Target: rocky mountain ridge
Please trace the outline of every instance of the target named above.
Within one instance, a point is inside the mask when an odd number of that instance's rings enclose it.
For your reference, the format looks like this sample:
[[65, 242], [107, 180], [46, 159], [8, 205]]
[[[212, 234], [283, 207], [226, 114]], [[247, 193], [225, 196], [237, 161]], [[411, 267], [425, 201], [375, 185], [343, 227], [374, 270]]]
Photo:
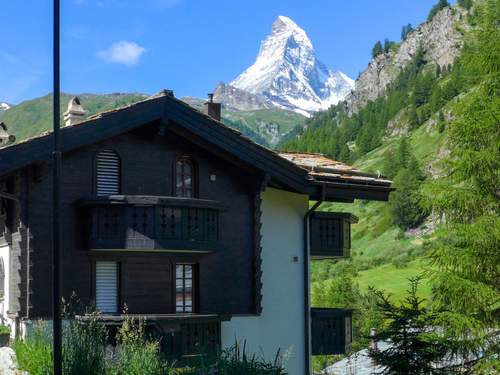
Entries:
[[451, 65], [460, 52], [463, 46], [463, 30], [467, 29], [469, 25], [465, 21], [466, 11], [459, 6], [445, 7], [435, 15], [432, 20], [423, 23], [407, 35], [406, 39], [399, 45], [387, 53], [383, 53], [373, 58], [367, 67], [355, 81], [355, 89], [346, 97], [346, 105], [349, 114], [356, 113], [368, 103], [383, 95], [388, 85], [397, 77], [399, 73], [414, 57], [421, 46], [427, 61], [443, 67]]

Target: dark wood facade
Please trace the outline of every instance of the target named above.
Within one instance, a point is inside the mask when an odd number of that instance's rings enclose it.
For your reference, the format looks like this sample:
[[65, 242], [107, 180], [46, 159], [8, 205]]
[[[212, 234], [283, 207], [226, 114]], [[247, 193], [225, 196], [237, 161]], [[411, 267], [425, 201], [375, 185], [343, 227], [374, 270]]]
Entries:
[[[130, 313], [153, 314], [174, 314], [175, 263], [197, 263], [199, 268], [197, 313], [252, 314], [258, 311], [255, 254], [255, 214], [255, 195], [262, 183], [262, 175], [241, 169], [184, 138], [169, 131], [161, 132], [159, 125], [154, 123], [114, 138], [66, 153], [63, 158], [63, 228], [64, 258], [63, 284], [65, 297], [75, 292], [85, 304], [93, 303], [95, 295], [94, 267], [96, 261], [117, 261], [120, 265], [120, 282], [119, 301], [121, 306], [126, 304]], [[22, 190], [20, 203], [8, 202], [12, 206], [18, 206], [9, 217], [12, 233], [19, 233], [18, 227], [25, 228], [29, 240], [20, 240], [19, 264], [17, 268], [19, 286], [23, 286], [15, 301], [9, 309], [11, 313], [33, 317], [50, 317], [50, 295], [51, 233], [50, 229], [51, 169], [49, 163], [43, 163], [15, 172], [6, 182], [17, 197]], [[95, 197], [95, 156], [102, 149], [112, 149], [121, 157], [121, 196], [114, 199]], [[189, 157], [196, 165], [197, 199], [175, 198], [174, 167], [177, 157]], [[102, 221], [106, 211], [117, 214], [118, 222], [114, 236], [105, 237], [102, 232], [113, 227]], [[138, 220], [144, 231], [137, 230], [130, 234], [131, 219], [135, 211], [141, 212]], [[162, 231], [162, 224], [178, 226], [173, 232]], [[173, 214], [173, 222], [167, 222]], [[148, 227], [142, 227], [147, 220]]]

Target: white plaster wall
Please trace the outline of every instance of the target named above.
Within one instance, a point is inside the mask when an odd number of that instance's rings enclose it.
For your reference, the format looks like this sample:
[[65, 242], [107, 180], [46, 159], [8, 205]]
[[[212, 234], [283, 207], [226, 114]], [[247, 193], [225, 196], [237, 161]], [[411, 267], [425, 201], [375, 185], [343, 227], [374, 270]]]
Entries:
[[[303, 293], [304, 289], [303, 270], [303, 218], [308, 208], [308, 197], [275, 189], [267, 188], [262, 195], [262, 225], [261, 229], [262, 239], [262, 269], [263, 297], [262, 304], [263, 310], [261, 316], [246, 316], [234, 317], [228, 322], [222, 323], [222, 343], [224, 347], [231, 347], [237, 341], [241, 343], [246, 340], [247, 352], [263, 356], [267, 360], [273, 360], [278, 350], [284, 355], [286, 367], [290, 375], [304, 375], [304, 320]], [[294, 257], [298, 257], [298, 261], [294, 262]]]
[[2, 324], [11, 325], [11, 336], [14, 337], [15, 331], [14, 323], [11, 319], [7, 317], [7, 313], [9, 306], [10, 290], [9, 286], [10, 278], [10, 247], [7, 245], [2, 245], [0, 248], [0, 258], [2, 258], [4, 266], [5, 278], [4, 291], [4, 295], [3, 300], [0, 301], [0, 323]]

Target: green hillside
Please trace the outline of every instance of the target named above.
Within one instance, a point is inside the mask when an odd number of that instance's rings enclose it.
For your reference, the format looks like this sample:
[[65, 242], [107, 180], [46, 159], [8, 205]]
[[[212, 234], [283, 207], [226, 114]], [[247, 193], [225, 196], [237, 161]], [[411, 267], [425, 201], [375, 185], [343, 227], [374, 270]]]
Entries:
[[[241, 111], [223, 110], [223, 122], [227, 125], [234, 128], [257, 143], [270, 147], [276, 145], [284, 135], [296, 126], [302, 127], [306, 119], [304, 116], [288, 111], [276, 109], [265, 109], [254, 111]], [[4, 112], [0, 112], [0, 121], [7, 123], [10, 133], [15, 135], [18, 141], [35, 136], [49, 130], [52, 125], [52, 94], [25, 101]], [[137, 93], [118, 93], [114, 94], [77, 94], [89, 116], [105, 111], [125, 106], [146, 99], [145, 95]], [[74, 95], [64, 93], [61, 96], [61, 119], [69, 101]], [[203, 109], [202, 101], [196, 101], [191, 98], [187, 102], [199, 110]]]
[[[52, 125], [52, 95], [50, 94], [43, 97], [25, 101], [17, 105], [13, 106], [8, 110], [0, 114], [0, 121], [7, 123], [10, 133], [15, 135], [18, 141], [35, 136], [50, 129]], [[88, 112], [88, 116], [104, 111], [128, 105], [141, 100], [144, 100], [145, 96], [141, 94], [124, 94], [118, 93], [101, 95], [93, 94], [78, 94], [84, 107]], [[65, 93], [61, 94], [61, 118], [63, 113], [66, 109], [69, 101], [74, 95]]]

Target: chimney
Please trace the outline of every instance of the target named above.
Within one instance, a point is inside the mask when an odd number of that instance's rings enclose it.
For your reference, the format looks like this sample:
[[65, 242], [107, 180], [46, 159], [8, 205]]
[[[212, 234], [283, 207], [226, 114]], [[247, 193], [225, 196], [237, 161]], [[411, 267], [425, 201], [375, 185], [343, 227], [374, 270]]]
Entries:
[[203, 104], [207, 107], [205, 109], [205, 113], [212, 118], [217, 121], [221, 121], [221, 103], [217, 103], [213, 101], [213, 98], [214, 94], [209, 92], [208, 97], [208, 101]]
[[15, 136], [8, 133], [8, 129], [5, 123], [1, 122], [0, 125], [0, 147], [2, 147], [15, 142], [16, 138]]
[[87, 113], [81, 105], [79, 98], [75, 96], [70, 100], [68, 104], [67, 111], [63, 113], [64, 117], [65, 126], [69, 126], [74, 125], [81, 122], [85, 120]]

